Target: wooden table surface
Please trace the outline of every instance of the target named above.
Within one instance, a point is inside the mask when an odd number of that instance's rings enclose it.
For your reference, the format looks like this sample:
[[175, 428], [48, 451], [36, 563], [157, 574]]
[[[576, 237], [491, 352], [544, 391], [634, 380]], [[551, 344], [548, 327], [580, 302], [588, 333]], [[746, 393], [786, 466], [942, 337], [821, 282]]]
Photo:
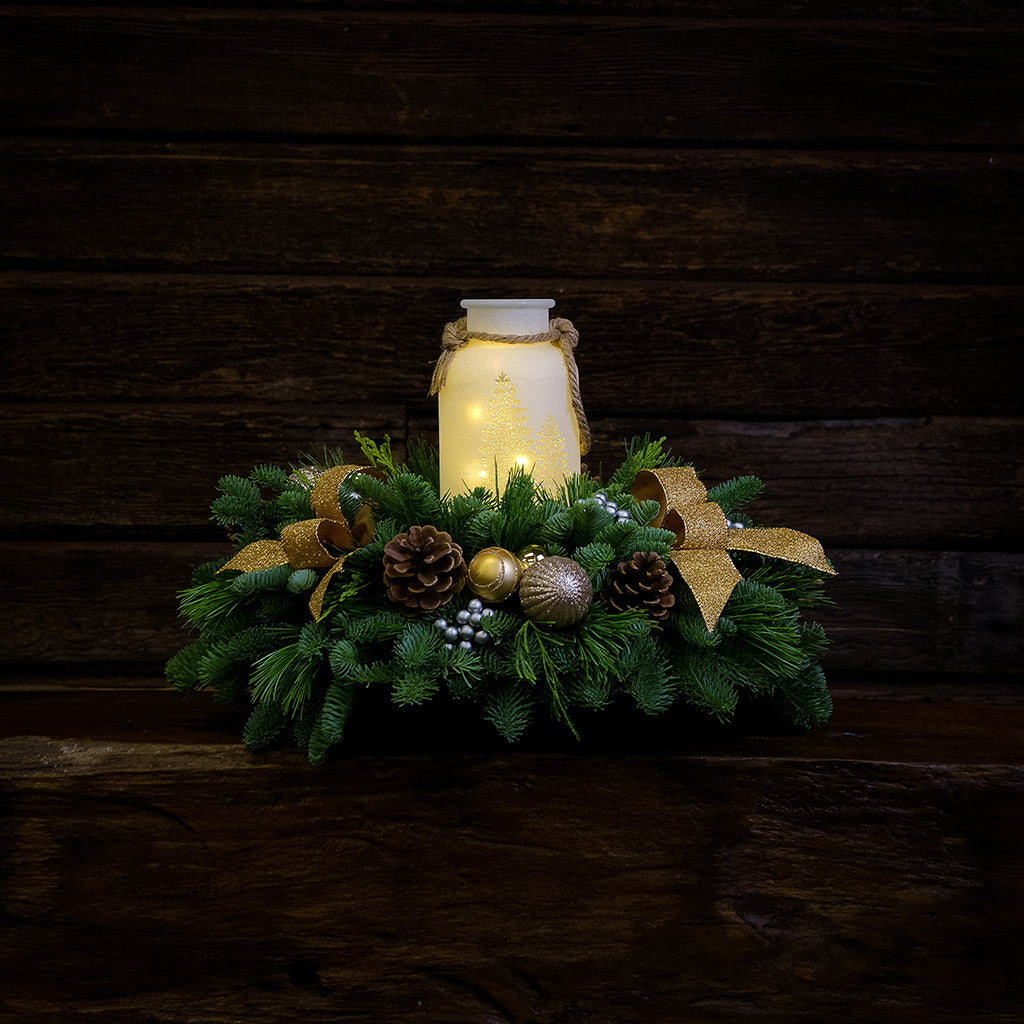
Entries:
[[139, 687], [27, 689], [6, 692], [0, 719], [4, 984], [0, 992], [0, 1019], [14, 1021], [526, 1021], [595, 1024], [629, 1021], [1017, 1022], [1024, 1012], [1024, 703], [1012, 688], [987, 692], [985, 704], [954, 691], [929, 699], [866, 699], [839, 691], [830, 725], [811, 734], [776, 734], [734, 729], [697, 733], [685, 723], [627, 723], [626, 738], [596, 735], [581, 744], [545, 733], [522, 749], [495, 744], [483, 733], [426, 732], [401, 720], [386, 734], [371, 714], [342, 757], [316, 771], [291, 750], [253, 756], [238, 744], [236, 715], [208, 700]]

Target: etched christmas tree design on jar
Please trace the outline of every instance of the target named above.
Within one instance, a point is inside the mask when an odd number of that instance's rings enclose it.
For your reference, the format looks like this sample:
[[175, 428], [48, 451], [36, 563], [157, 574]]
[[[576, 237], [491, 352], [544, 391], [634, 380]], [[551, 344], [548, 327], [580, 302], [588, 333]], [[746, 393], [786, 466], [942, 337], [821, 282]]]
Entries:
[[456, 494], [481, 486], [501, 494], [511, 471], [518, 469], [531, 473], [537, 484], [555, 495], [564, 478], [580, 471], [580, 455], [589, 439], [582, 410], [573, 351], [578, 335], [569, 320], [548, 318], [553, 299], [483, 299], [462, 301], [467, 317], [445, 326], [441, 356], [435, 369], [431, 392], [438, 394], [440, 475], [441, 493]]
[[561, 479], [571, 473], [566, 442], [553, 415], [547, 416], [539, 433], [531, 429], [528, 414], [518, 399], [515, 382], [503, 371], [495, 380], [491, 390], [480, 438], [480, 446], [477, 464], [477, 480], [486, 486], [492, 486], [492, 478], [500, 489], [511, 471], [518, 468], [532, 473], [539, 462], [548, 474]]

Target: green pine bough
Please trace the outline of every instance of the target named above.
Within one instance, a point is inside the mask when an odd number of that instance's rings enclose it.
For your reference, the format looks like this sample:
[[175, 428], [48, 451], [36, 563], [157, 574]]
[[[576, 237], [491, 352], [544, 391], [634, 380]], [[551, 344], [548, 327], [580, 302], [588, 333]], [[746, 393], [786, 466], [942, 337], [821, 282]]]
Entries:
[[[397, 707], [417, 706], [441, 697], [475, 705], [481, 718], [511, 743], [519, 740], [539, 715], [551, 715], [576, 736], [579, 714], [632, 704], [642, 715], [657, 716], [680, 702], [718, 722], [729, 722], [744, 704], [770, 708], [783, 722], [806, 729], [826, 722], [833, 706], [818, 658], [828, 643], [821, 625], [801, 619], [801, 610], [831, 603], [823, 596], [822, 573], [808, 566], [742, 551], [731, 553], [741, 578], [711, 631], [686, 583], [671, 569], [674, 604], [660, 621], [643, 608], [615, 608], [606, 597], [618, 566], [638, 552], [651, 553], [669, 565], [675, 534], [649, 525], [659, 512], [658, 502], [635, 500], [629, 491], [638, 472], [679, 465], [660, 439], [634, 438], [626, 443], [623, 463], [606, 481], [583, 475], [568, 478], [557, 495], [545, 494], [523, 471], [513, 471], [500, 497], [482, 488], [458, 495], [439, 495], [437, 449], [413, 441], [405, 464], [395, 463], [388, 439], [379, 444], [355, 434], [361, 456], [376, 472], [347, 477], [336, 500], [348, 523], [367, 507], [373, 515], [373, 537], [349, 552], [324, 589], [321, 614], [311, 615], [310, 599], [328, 570], [280, 564], [245, 572], [224, 567], [231, 556], [199, 566], [180, 598], [180, 613], [195, 638], [166, 665], [166, 678], [181, 693], [209, 688], [223, 702], [247, 702], [251, 709], [243, 731], [244, 744], [254, 752], [293, 742], [318, 766], [341, 744], [350, 715], [366, 690], [384, 687]], [[476, 552], [494, 545], [517, 553], [530, 546], [577, 561], [591, 581], [594, 597], [580, 620], [562, 629], [526, 616], [516, 595], [485, 610], [485, 643], [450, 643], [438, 620], [449, 623], [481, 606], [468, 586], [435, 611], [414, 613], [390, 600], [383, 576], [384, 547], [395, 535], [424, 524], [449, 534], [468, 564]], [[340, 452], [325, 452], [318, 458], [307, 456], [291, 470], [261, 464], [246, 477], [223, 476], [211, 512], [239, 550], [258, 541], [275, 541], [288, 525], [313, 518], [310, 481], [329, 468], [346, 464]], [[763, 488], [758, 478], [746, 475], [713, 487], [707, 494], [735, 524], [754, 525], [745, 510]]]

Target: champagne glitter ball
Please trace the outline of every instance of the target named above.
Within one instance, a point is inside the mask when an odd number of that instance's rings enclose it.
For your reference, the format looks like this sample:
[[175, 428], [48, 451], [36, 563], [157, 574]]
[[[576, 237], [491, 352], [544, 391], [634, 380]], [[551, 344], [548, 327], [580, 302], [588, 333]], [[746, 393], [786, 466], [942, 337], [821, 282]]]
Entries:
[[480, 550], [471, 560], [468, 571], [468, 583], [470, 590], [480, 598], [491, 603], [499, 603], [511, 596], [519, 582], [523, 567], [521, 561], [511, 552], [501, 547], [491, 547]]
[[583, 567], [571, 559], [560, 556], [550, 556], [529, 566], [523, 574], [520, 584], [519, 597], [524, 614], [532, 620], [565, 628], [580, 620], [586, 613], [591, 603], [593, 594], [591, 582]]

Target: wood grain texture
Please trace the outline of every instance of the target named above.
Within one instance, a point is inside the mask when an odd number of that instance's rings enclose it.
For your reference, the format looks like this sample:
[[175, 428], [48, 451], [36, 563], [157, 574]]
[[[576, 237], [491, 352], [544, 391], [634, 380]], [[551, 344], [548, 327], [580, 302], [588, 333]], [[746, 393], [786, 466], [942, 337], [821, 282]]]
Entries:
[[286, 135], [335, 138], [629, 141], [716, 141], [829, 145], [852, 138], [865, 145], [1020, 145], [1024, 107], [1024, 29], [1007, 24], [997, 33], [962, 24], [918, 26], [896, 22], [664, 21], [656, 27], [642, 19], [500, 18], [338, 11], [221, 12], [201, 10], [123, 9], [110, 12], [56, 8], [0, 15], [0, 115], [10, 131], [21, 133], [155, 134], [187, 136]]
[[[960, 23], [993, 28], [1024, 23], [1024, 18], [1015, 0], [898, 0], [882, 8], [865, 0], [817, 0], [751, 0], [738, 6], [734, 0], [632, 0], [626, 13], [621, 3], [610, 0], [429, 0], [377, 0], [363, 7], [380, 17], [403, 12], [457, 14], [471, 18], [493, 14], [508, 19], [533, 14], [615, 18], [632, 23], [641, 18], [649, 18], [655, 26], [664, 18], [734, 21], [764, 20], [841, 22], [855, 20], [875, 24], [893, 21]], [[267, 9], [300, 11], [304, 13], [339, 10], [352, 14], [352, 5], [344, 0], [218, 0], [214, 3], [190, 0], [139, 3], [134, 0], [119, 0], [102, 5], [106, 8], [196, 8], [251, 12]], [[93, 0], [67, 0], [60, 8], [95, 8]]]
[[[586, 461], [591, 470], [610, 472], [623, 460], [623, 438], [647, 431], [665, 438], [676, 454], [694, 463], [708, 485], [752, 472], [764, 479], [768, 490], [756, 507], [760, 523], [804, 529], [830, 544], [899, 543], [936, 547], [949, 539], [1019, 544], [1024, 526], [1019, 469], [1024, 422], [1017, 418], [929, 417], [906, 420], [771, 421], [669, 420], [650, 417], [590, 419], [596, 442]], [[355, 451], [352, 429], [394, 435], [399, 458], [406, 427], [400, 407], [361, 409], [307, 404], [297, 413], [281, 407], [212, 409], [208, 407], [95, 405], [79, 407], [12, 405], [0, 412], [0, 420], [15, 443], [0, 453], [0, 481], [18, 489], [18, 501], [3, 510], [0, 528], [7, 536], [51, 534], [62, 529], [120, 530], [122, 535], [159, 530], [210, 536], [208, 508], [222, 474], [247, 473], [256, 462], [295, 463], [302, 452], [321, 451], [324, 445]], [[436, 439], [435, 419], [410, 417], [408, 436]], [[174, 487], [168, 489], [168, 473], [173, 471]]]
[[5, 308], [7, 342], [0, 351], [0, 396], [11, 401], [41, 401], [58, 390], [64, 402], [286, 402], [393, 403], [397, 397], [421, 413], [434, 407], [426, 392], [443, 325], [459, 316], [462, 294], [540, 294], [557, 297], [556, 312], [573, 320], [581, 335], [577, 356], [587, 407], [604, 415], [634, 411], [633, 389], [622, 386], [622, 355], [642, 350], [651, 378], [674, 383], [657, 394], [659, 415], [791, 416], [796, 409], [808, 417], [1024, 413], [1024, 287], [890, 285], [778, 285], [603, 281], [499, 280], [487, 283], [411, 278], [338, 279], [334, 278], [16, 272], [0, 275], [0, 303]]
[[[1024, 1017], [1024, 405], [1024, 240], [1024, 12], [1012, 0], [897, 0], [888, 6], [803, 0], [581, 0], [232, 1], [0, 7], [0, 744], [0, 1019], [14, 1023], [428, 1024], [1018, 1024]], [[749, 721], [715, 727], [678, 706], [655, 720], [627, 707], [581, 722], [582, 742], [543, 721], [514, 749], [460, 704], [399, 711], [374, 689], [362, 695], [342, 753], [321, 772], [292, 750], [252, 756], [238, 742], [244, 709], [170, 691], [161, 664], [186, 641], [174, 604], [194, 565], [228, 550], [207, 516], [217, 477], [367, 434], [435, 437], [435, 404], [425, 396], [442, 324], [458, 315], [458, 299], [499, 293], [550, 295], [579, 328], [584, 399], [596, 437], [590, 465], [618, 466], [623, 436], [651, 431], [702, 468], [707, 483], [754, 471], [768, 484], [757, 518], [819, 535], [841, 574], [827, 588], [839, 607], [814, 611], [834, 642], [824, 657], [837, 708], [826, 727], [801, 736]]]
[[825, 737], [787, 737], [710, 741], [681, 754], [586, 755], [558, 753], [355, 755], [317, 774], [289, 754], [256, 757], [208, 738], [174, 743], [15, 737], [0, 741], [3, 799], [11, 814], [3, 835], [5, 962], [11, 970], [1, 1005], [19, 1021], [62, 1019], [189, 1021], [217, 1019], [340, 1021], [555, 1021], [572, 1024], [661, 1020], [718, 1021], [1010, 1022], [1024, 999], [1018, 956], [1024, 900], [1019, 824], [1024, 808], [1020, 708], [961, 708], [961, 716], [876, 702], [841, 708], [827, 746], [842, 759], [820, 762]]
[[[0, 545], [0, 613], [5, 639], [0, 661], [11, 685], [32, 681], [37, 670], [86, 673], [77, 685], [89, 686], [92, 673], [162, 672], [163, 662], [190, 640], [177, 613], [177, 593], [188, 585], [193, 567], [231, 552], [229, 544], [20, 542]], [[894, 673], [1001, 675], [1019, 680], [1024, 659], [1024, 632], [1020, 627], [1020, 609], [1024, 603], [1024, 555], [997, 552], [886, 550], [828, 547], [828, 553], [840, 574], [828, 583], [827, 594], [837, 602], [837, 609], [818, 608], [806, 614], [824, 625], [832, 644], [821, 660], [827, 671], [867, 678], [892, 678]]]
[[1024, 243], [1017, 228], [1024, 192], [1024, 156], [1017, 153], [764, 151], [741, 149], [583, 149], [480, 147], [282, 145], [11, 140], [0, 143], [0, 215], [5, 223], [0, 265], [12, 269], [283, 272], [476, 278], [517, 277], [560, 279], [596, 278], [850, 282], [942, 282], [1019, 285]]

